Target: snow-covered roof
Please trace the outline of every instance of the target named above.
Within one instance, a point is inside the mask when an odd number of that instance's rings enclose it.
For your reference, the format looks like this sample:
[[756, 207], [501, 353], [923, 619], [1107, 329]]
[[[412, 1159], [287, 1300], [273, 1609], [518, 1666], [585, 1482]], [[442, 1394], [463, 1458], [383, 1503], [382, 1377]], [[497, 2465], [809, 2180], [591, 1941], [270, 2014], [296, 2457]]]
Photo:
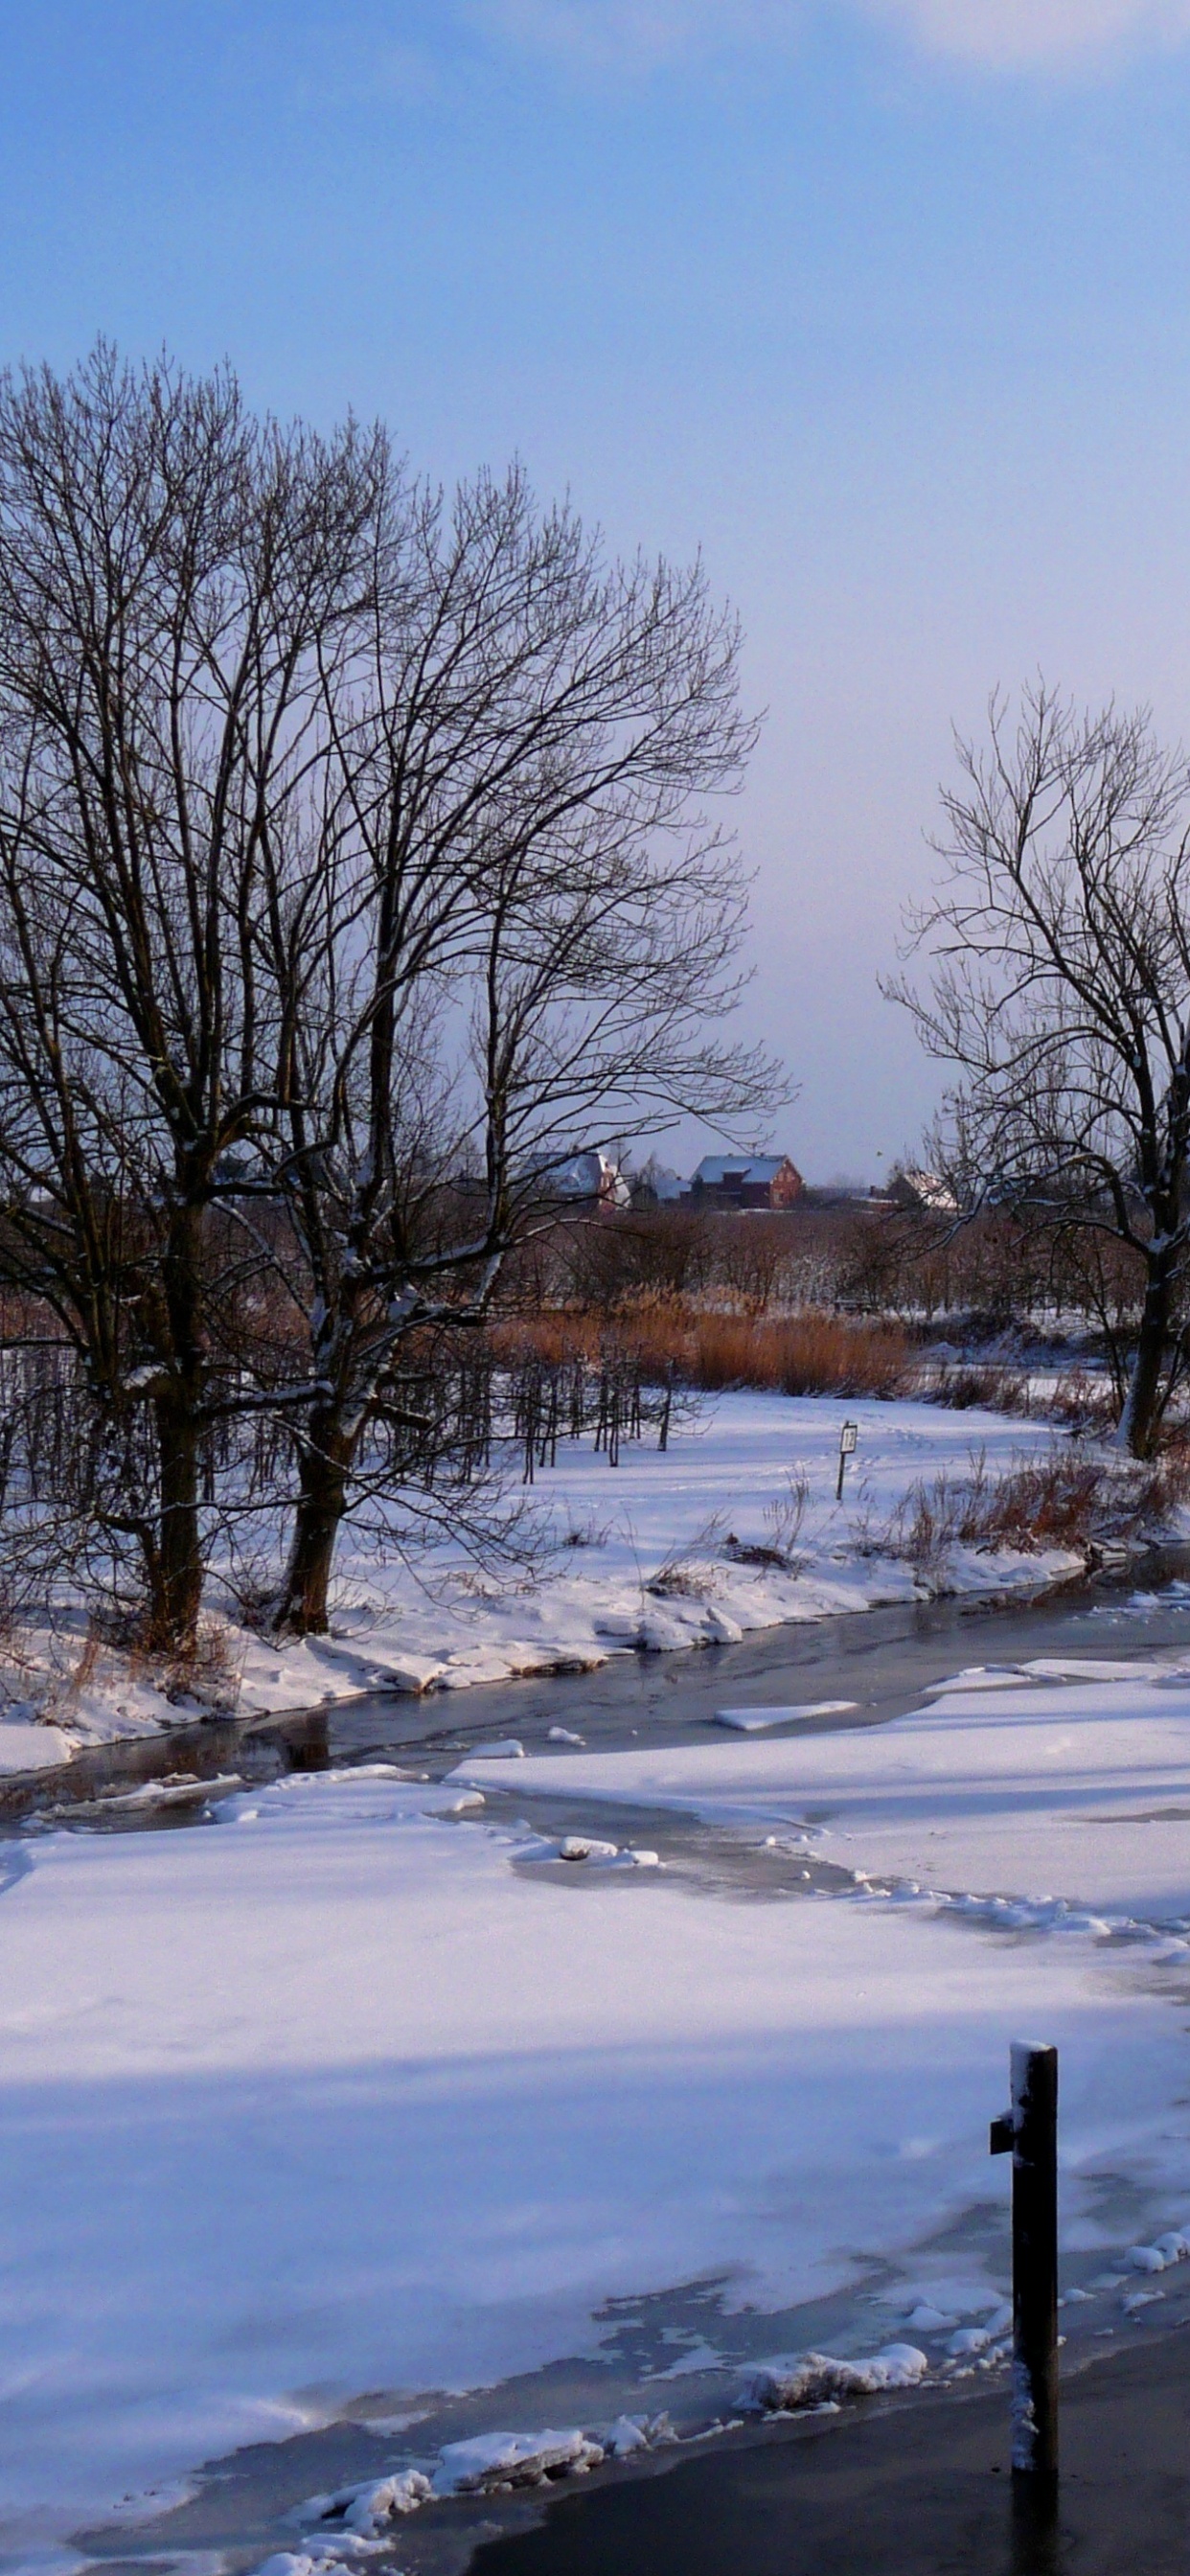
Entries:
[[706, 1186], [721, 1186], [727, 1175], [757, 1184], [771, 1182], [788, 1163], [786, 1155], [764, 1155], [729, 1154], [704, 1156], [693, 1178]]
[[553, 1165], [542, 1177], [545, 1186], [554, 1197], [567, 1200], [602, 1199], [618, 1206], [628, 1205], [630, 1194], [627, 1185], [617, 1167], [601, 1149], [593, 1148], [578, 1153]]
[[905, 1167], [890, 1176], [890, 1185], [895, 1192], [898, 1187], [917, 1201], [920, 1206], [938, 1214], [952, 1214], [958, 1212], [958, 1201], [953, 1191], [939, 1175], [916, 1167]]

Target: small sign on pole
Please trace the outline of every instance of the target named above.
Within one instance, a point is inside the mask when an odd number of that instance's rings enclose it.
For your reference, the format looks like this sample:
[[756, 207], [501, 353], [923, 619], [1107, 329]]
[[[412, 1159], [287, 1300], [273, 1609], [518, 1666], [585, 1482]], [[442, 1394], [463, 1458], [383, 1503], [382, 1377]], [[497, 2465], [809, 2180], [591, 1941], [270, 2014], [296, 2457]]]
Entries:
[[841, 1426], [837, 1490], [836, 1500], [841, 1503], [846, 1461], [856, 1450], [858, 1438], [858, 1425], [852, 1421], [845, 1420]]

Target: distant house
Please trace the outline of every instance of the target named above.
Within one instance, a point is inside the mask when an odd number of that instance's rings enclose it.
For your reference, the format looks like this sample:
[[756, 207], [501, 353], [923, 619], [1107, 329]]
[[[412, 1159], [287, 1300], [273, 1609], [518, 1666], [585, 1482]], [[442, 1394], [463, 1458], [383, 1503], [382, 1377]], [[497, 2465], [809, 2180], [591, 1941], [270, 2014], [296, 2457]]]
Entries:
[[789, 1207], [803, 1194], [804, 1180], [787, 1155], [726, 1155], [704, 1156], [693, 1177], [690, 1196], [696, 1202], [715, 1207], [750, 1209], [781, 1209]]
[[675, 1204], [688, 1195], [688, 1186], [675, 1170], [661, 1164], [654, 1154], [643, 1165], [628, 1176], [631, 1199], [634, 1205], [643, 1206]]
[[893, 1170], [887, 1186], [887, 1194], [893, 1205], [906, 1212], [942, 1217], [958, 1215], [958, 1201], [950, 1188], [938, 1175], [915, 1168]]
[[543, 1175], [541, 1185], [545, 1196], [572, 1204], [584, 1204], [609, 1209], [628, 1206], [630, 1199], [629, 1187], [619, 1169], [601, 1149], [587, 1149], [551, 1166]]

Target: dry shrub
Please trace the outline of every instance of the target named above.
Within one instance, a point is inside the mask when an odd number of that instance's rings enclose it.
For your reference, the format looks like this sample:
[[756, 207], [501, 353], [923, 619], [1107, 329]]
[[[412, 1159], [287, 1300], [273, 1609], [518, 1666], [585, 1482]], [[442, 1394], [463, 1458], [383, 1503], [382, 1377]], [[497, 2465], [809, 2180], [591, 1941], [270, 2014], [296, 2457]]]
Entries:
[[948, 1409], [965, 1410], [978, 1408], [1017, 1414], [1028, 1410], [1028, 1381], [1020, 1372], [986, 1363], [942, 1367], [921, 1390], [932, 1401]]
[[1190, 1499], [1190, 1441], [1182, 1439], [1149, 1464], [1086, 1452], [1063, 1442], [1040, 1456], [1017, 1456], [1002, 1477], [989, 1479], [984, 1452], [972, 1452], [971, 1474], [959, 1480], [944, 1474], [912, 1486], [879, 1542], [887, 1552], [905, 1558], [922, 1575], [938, 1569], [956, 1544], [989, 1552], [1009, 1549], [1026, 1553], [1050, 1547], [1091, 1555], [1098, 1543], [1131, 1539], [1167, 1524], [1175, 1510]]
[[650, 1595], [660, 1598], [690, 1598], [704, 1600], [710, 1597], [715, 1587], [714, 1569], [705, 1561], [719, 1552], [723, 1542], [722, 1515], [713, 1514], [687, 1544], [674, 1549], [649, 1579], [645, 1588]]
[[796, 1547], [810, 1499], [809, 1481], [805, 1471], [787, 1472], [782, 1490], [764, 1509], [763, 1517], [769, 1536], [766, 1542], [742, 1542], [732, 1532], [726, 1539], [723, 1550], [735, 1563], [785, 1571], [797, 1571], [805, 1560], [797, 1558]]
[[938, 1405], [957, 1410], [980, 1408], [1050, 1420], [1079, 1435], [1108, 1433], [1116, 1420], [1117, 1408], [1110, 1380], [1078, 1366], [1066, 1371], [1048, 1392], [1041, 1388], [1034, 1391], [1027, 1371], [986, 1362], [944, 1366], [922, 1384], [921, 1392]]
[[1104, 1462], [1066, 1448], [1055, 1448], [1041, 1458], [1017, 1458], [1003, 1476], [989, 1480], [984, 1452], [973, 1452], [971, 1474], [963, 1480], [944, 1474], [913, 1484], [894, 1515], [885, 1539], [890, 1553], [907, 1559], [923, 1575], [937, 1569], [957, 1544], [989, 1552], [1011, 1549], [1027, 1553], [1049, 1545], [1086, 1551], [1103, 1532], [1103, 1493], [1111, 1472]]
[[1085, 1550], [1104, 1529], [1105, 1511], [1111, 1513], [1112, 1469], [1102, 1461], [1059, 1446], [1042, 1457], [1017, 1461], [1004, 1476], [972, 1493], [960, 1520], [959, 1535], [963, 1543], [989, 1548], [1030, 1548], [1050, 1546]]
[[687, 1598], [701, 1601], [709, 1598], [714, 1588], [714, 1570], [681, 1564], [665, 1565], [647, 1584], [645, 1588], [649, 1595], [662, 1599]]
[[1158, 1526], [1170, 1520], [1176, 1511], [1190, 1502], [1190, 1428], [1180, 1425], [1169, 1432], [1159, 1455], [1141, 1470], [1136, 1471], [1135, 1527]]
[[158, 1684], [170, 1700], [193, 1700], [216, 1715], [233, 1714], [241, 1693], [244, 1654], [242, 1646], [237, 1648], [225, 1622], [214, 1616], [204, 1616], [199, 1623], [194, 1644], [189, 1654], [168, 1659]]
[[1113, 1427], [1118, 1412], [1110, 1380], [1077, 1367], [1066, 1372], [1058, 1381], [1046, 1403], [1045, 1410], [1051, 1418], [1076, 1433], [1105, 1433]]
[[125, 1661], [129, 1679], [146, 1683], [172, 1703], [194, 1703], [208, 1715], [233, 1715], [240, 1697], [245, 1649], [221, 1617], [205, 1614], [199, 1621], [193, 1645], [186, 1653], [164, 1653], [145, 1642], [143, 1617], [129, 1636], [130, 1622], [106, 1624], [106, 1644]]

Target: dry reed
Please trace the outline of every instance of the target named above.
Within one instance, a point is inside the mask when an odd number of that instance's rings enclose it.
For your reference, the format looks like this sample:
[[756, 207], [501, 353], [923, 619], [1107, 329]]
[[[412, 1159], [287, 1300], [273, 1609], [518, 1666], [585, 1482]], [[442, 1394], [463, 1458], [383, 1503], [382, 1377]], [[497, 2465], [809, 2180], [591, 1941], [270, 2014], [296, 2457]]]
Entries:
[[497, 1357], [508, 1362], [533, 1356], [548, 1365], [564, 1365], [579, 1358], [593, 1364], [613, 1352], [638, 1365], [646, 1376], [669, 1377], [706, 1392], [750, 1387], [799, 1395], [889, 1397], [907, 1390], [913, 1377], [909, 1340], [897, 1327], [810, 1310], [785, 1319], [758, 1319], [693, 1310], [676, 1303], [647, 1307], [619, 1318], [613, 1330], [595, 1317], [563, 1311], [507, 1322], [493, 1328], [492, 1343]]

